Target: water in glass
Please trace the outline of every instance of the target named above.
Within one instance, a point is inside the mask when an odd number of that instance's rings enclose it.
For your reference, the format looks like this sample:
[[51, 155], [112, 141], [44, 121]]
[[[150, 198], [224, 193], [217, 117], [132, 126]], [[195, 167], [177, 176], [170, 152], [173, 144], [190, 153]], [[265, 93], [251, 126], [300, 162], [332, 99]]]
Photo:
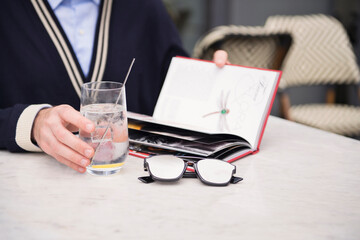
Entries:
[[91, 164], [87, 167], [87, 171], [92, 174], [101, 175], [109, 175], [119, 171], [124, 163], [128, 153], [128, 148], [129, 144], [128, 139], [128, 135], [126, 111], [122, 105], [118, 105], [107, 103], [100, 104], [93, 104], [82, 106], [80, 112], [87, 118], [94, 122], [96, 127], [95, 131], [91, 134], [81, 131], [79, 135], [81, 139], [90, 145], [95, 149], [98, 148]]

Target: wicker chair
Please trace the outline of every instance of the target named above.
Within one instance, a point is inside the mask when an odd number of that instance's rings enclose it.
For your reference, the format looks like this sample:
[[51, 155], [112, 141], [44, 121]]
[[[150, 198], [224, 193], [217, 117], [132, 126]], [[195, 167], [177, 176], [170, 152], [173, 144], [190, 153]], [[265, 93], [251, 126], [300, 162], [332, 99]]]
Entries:
[[207, 60], [212, 60], [212, 57], [215, 51], [221, 49], [227, 51], [229, 54], [229, 60], [232, 64], [271, 69], [280, 69], [282, 62], [291, 43], [290, 35], [285, 33], [284, 34], [272, 33], [260, 26], [255, 27], [243, 26], [220, 26], [212, 30], [203, 37], [196, 43], [193, 54], [193, 57]]
[[[351, 105], [341, 104], [335, 104], [335, 87], [342, 85], [347, 85], [358, 94], [360, 100], [360, 92], [359, 88], [360, 76], [359, 70], [353, 50], [347, 35], [341, 23], [332, 17], [320, 14], [315, 15], [293, 16], [271, 16], [266, 20], [265, 27], [269, 32], [282, 34], [286, 33], [291, 35], [293, 42], [282, 64], [283, 75], [280, 86], [283, 89], [280, 100], [284, 117], [291, 120], [328, 131], [347, 136], [360, 136], [360, 107]], [[321, 103], [310, 103], [299, 105], [291, 105], [290, 98], [287, 89], [302, 86], [314, 86], [321, 85], [328, 88], [325, 100]]]

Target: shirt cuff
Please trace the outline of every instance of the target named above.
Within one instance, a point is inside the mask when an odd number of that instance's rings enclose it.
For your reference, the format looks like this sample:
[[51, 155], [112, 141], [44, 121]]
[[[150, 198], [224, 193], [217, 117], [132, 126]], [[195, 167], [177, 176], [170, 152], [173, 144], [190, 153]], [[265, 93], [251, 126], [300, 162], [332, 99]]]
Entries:
[[37, 104], [35, 105], [30, 105], [26, 108], [24, 110], [21, 114], [17, 122], [15, 140], [18, 146], [27, 151], [36, 152], [40, 152], [43, 150], [36, 145], [31, 141], [31, 134], [34, 120], [40, 110], [46, 108], [52, 107], [51, 105], [47, 104]]

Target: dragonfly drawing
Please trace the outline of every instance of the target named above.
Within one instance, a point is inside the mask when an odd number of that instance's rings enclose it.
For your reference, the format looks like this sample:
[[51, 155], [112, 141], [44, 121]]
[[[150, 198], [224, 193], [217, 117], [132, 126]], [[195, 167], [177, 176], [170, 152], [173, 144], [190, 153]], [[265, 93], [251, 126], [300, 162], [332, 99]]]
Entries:
[[220, 131], [230, 131], [227, 121], [227, 116], [230, 112], [230, 110], [227, 106], [228, 100], [230, 93], [230, 91], [228, 91], [225, 95], [223, 91], [222, 91], [220, 95], [220, 99], [218, 103], [218, 110], [206, 114], [201, 117], [205, 118], [208, 117], [212, 115], [219, 115], [218, 127]]

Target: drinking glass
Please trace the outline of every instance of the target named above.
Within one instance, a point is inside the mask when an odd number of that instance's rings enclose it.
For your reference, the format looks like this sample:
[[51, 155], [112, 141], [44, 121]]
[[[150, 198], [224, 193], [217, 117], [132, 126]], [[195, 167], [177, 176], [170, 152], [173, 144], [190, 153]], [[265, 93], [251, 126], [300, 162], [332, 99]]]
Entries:
[[81, 88], [81, 105], [80, 110], [81, 114], [95, 123], [95, 131], [90, 134], [83, 131], [80, 131], [79, 135], [81, 139], [90, 145], [96, 150], [90, 164], [87, 168], [88, 173], [96, 175], [110, 175], [119, 172], [127, 157], [129, 149], [127, 116], [126, 111], [126, 99], [125, 88], [121, 83], [106, 81], [100, 82], [92, 82], [83, 84]]

